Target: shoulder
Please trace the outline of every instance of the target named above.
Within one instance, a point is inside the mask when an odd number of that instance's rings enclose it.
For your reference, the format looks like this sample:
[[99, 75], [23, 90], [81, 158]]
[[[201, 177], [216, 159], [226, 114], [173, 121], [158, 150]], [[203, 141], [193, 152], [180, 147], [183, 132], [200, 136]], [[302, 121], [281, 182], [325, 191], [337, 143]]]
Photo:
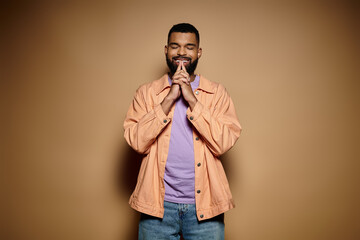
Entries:
[[199, 88], [204, 89], [202, 90], [209, 92], [209, 93], [220, 94], [218, 93], [222, 94], [227, 92], [225, 87], [220, 83], [218, 82], [212, 81], [201, 75], [200, 76], [200, 81]]
[[169, 85], [168, 80], [168, 75], [166, 74], [160, 78], [156, 80], [154, 80], [150, 82], [145, 83], [139, 86], [138, 90], [137, 88], [137, 93], [148, 93], [152, 92], [156, 94]]

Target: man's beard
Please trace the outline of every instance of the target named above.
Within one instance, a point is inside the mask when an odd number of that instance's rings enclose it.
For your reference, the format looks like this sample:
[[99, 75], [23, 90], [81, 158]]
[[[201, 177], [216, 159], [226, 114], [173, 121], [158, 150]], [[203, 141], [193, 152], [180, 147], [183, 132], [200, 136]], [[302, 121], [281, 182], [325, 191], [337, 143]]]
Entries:
[[[194, 72], [196, 68], [198, 63], [198, 59], [194, 60], [195, 61], [190, 60], [188, 65], [186, 66], [185, 66], [187, 73], [191, 76]], [[171, 76], [174, 75], [178, 67], [178, 66], [175, 62], [171, 61], [166, 55], [166, 61], [170, 71]]]

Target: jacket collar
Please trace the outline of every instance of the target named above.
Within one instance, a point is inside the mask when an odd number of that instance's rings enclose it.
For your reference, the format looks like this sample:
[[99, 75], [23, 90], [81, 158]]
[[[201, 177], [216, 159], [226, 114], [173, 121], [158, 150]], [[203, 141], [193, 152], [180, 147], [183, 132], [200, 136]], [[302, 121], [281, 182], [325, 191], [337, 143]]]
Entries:
[[[168, 79], [168, 74], [165, 74], [159, 79], [154, 82], [154, 88], [156, 95], [160, 94], [161, 92], [167, 88], [170, 88], [170, 85]], [[215, 93], [216, 85], [216, 84], [210, 81], [201, 75], [199, 73], [200, 79], [199, 85], [197, 89], [199, 89], [209, 93]]]

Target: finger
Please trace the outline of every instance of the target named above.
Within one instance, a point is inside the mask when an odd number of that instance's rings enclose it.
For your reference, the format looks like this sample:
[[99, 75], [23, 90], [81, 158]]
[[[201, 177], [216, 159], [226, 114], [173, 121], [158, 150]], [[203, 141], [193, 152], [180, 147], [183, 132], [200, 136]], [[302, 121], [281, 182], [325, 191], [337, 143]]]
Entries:
[[185, 72], [180, 72], [179, 74], [180, 76], [185, 78], [189, 78], [189, 74]]
[[175, 74], [174, 75], [172, 79], [177, 80], [182, 78], [187, 79], [189, 80], [190, 78], [189, 74], [183, 72], [179, 72]]
[[172, 79], [178, 79], [183, 78], [190, 79], [190, 78], [189, 74], [182, 71], [178, 72], [176, 72], [173, 77]]
[[186, 67], [185, 67], [183, 62], [181, 60], [182, 64], [182, 71], [183, 69], [186, 74], [187, 72]]
[[176, 84], [181, 84], [182, 80], [178, 79], [175, 79], [171, 81], [173, 82], [171, 83]]
[[172, 79], [173, 80], [177, 80], [181, 78], [183, 78], [183, 77], [180, 72], [176, 73], [175, 73]]
[[181, 81], [187, 85], [190, 85], [190, 82], [186, 79], [181, 79]]
[[181, 73], [182, 72], [183, 72], [181, 69], [181, 64], [180, 62], [176, 71], [173, 76], [173, 78], [179, 78], [179, 77]]
[[175, 84], [179, 85], [181, 87], [185, 85], [189, 85], [188, 81], [184, 78], [180, 78], [182, 79], [175, 80], [174, 83]]
[[181, 69], [181, 62], [183, 61], [180, 61], [180, 63], [178, 65], [176, 72], [180, 71]]
[[181, 76], [183, 77], [178, 78], [177, 81], [181, 81], [179, 82], [184, 83], [188, 85], [189, 84], [190, 84], [189, 78], [185, 77]]

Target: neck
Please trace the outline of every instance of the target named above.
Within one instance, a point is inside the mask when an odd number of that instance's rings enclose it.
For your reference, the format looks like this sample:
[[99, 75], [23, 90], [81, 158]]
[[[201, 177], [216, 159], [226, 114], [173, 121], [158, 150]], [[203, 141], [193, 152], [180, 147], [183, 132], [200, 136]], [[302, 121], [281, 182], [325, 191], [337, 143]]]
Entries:
[[195, 80], [196, 76], [197, 75], [193, 74], [191, 75], [190, 76], [190, 82], [193, 82]]

